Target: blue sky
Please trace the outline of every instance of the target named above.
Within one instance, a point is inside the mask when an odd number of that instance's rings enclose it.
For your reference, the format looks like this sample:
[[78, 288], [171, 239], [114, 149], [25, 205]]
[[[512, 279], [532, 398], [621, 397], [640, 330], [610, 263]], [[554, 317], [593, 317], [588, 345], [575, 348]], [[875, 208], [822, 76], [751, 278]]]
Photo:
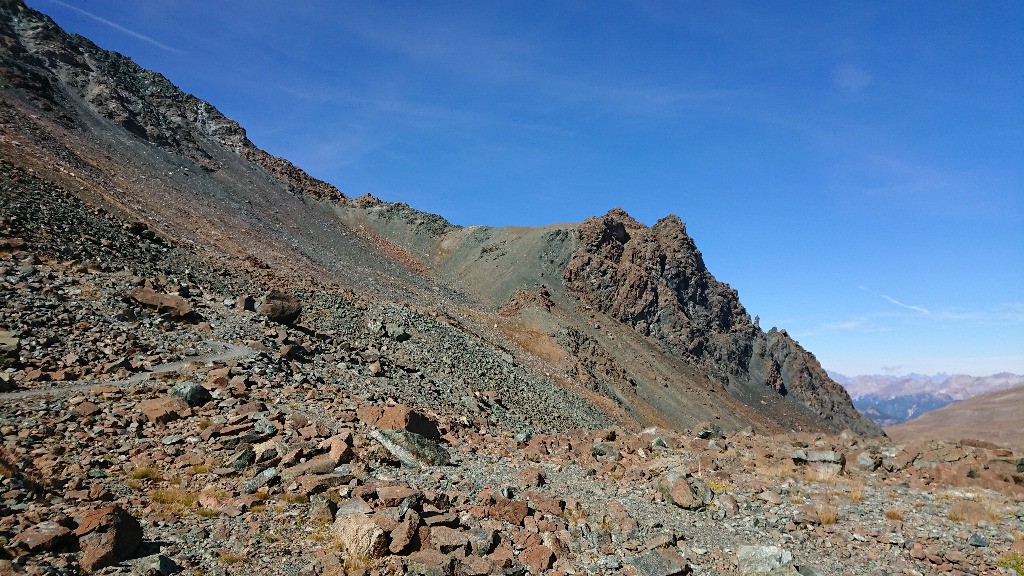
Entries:
[[577, 221], [619, 205], [648, 225], [669, 212], [681, 215], [715, 276], [737, 288], [748, 311], [761, 317], [761, 327], [783, 326], [831, 369], [845, 374], [1024, 371], [1024, 2], [481, 2], [431, 3], [306, 1], [295, 3], [174, 0], [29, 0], [63, 26], [162, 74], [243, 124], [254, 143], [355, 195], [367, 193], [444, 215], [456, 224], [529, 225]]

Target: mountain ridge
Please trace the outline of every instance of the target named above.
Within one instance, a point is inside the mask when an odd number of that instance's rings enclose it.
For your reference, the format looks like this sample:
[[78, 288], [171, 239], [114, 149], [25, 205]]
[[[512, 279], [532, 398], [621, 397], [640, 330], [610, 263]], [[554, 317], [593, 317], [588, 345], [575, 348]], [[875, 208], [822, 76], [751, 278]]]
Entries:
[[[181, 91], [160, 74], [144, 70], [126, 57], [104, 51], [82, 37], [66, 36], [52, 21], [17, 2], [6, 0], [3, 33], [6, 55], [2, 74], [10, 111], [39, 109], [46, 115], [10, 113], [3, 117], [9, 158], [30, 164], [43, 175], [142, 220], [168, 240], [196, 246], [212, 258], [242, 266], [264, 285], [328, 285], [420, 306], [445, 308], [439, 297], [470, 317], [478, 335], [499, 343], [516, 329], [547, 334], [550, 346], [561, 348], [558, 372], [566, 383], [581, 370], [562, 347], [571, 331], [586, 333], [620, 369], [602, 387], [625, 411], [684, 427], [697, 426], [699, 415], [732, 423], [754, 422], [768, 429], [850, 429], [870, 436], [881, 432], [852, 409], [848, 396], [825, 376], [816, 359], [781, 331], [762, 332], [752, 325], [735, 292], [709, 274], [679, 218], [672, 216], [647, 229], [619, 209], [574, 225], [537, 228], [456, 227], [440, 217], [369, 197], [351, 198], [282, 159], [271, 156], [249, 141], [243, 128], [207, 103]], [[515, 316], [516, 327], [497, 332], [487, 327], [516, 293], [549, 290], [558, 314], [544, 318], [531, 311]], [[657, 391], [667, 383], [671, 389], [691, 389], [683, 398], [713, 394], [703, 410], [667, 409]], [[612, 352], [624, 341], [665, 364], [659, 375], [649, 375], [629, 354]], [[589, 287], [589, 281], [609, 272], [616, 276], [615, 284]], [[590, 329], [589, 307], [605, 318], [604, 329]], [[643, 268], [669, 266], [651, 276]], [[638, 321], [650, 326], [637, 331]]]

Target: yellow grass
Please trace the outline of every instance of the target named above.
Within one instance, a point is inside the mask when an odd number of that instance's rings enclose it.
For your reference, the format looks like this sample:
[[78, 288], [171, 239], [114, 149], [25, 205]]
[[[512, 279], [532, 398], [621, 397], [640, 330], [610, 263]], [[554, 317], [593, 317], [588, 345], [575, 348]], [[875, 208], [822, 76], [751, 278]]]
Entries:
[[955, 501], [951, 506], [947, 515], [950, 520], [967, 522], [973, 524], [983, 521], [992, 521], [1001, 519], [1001, 514], [991, 505], [975, 500], [964, 499]]
[[819, 523], [822, 525], [830, 525], [835, 524], [838, 520], [838, 509], [827, 501], [816, 504], [814, 510]]
[[130, 478], [137, 480], [157, 480], [162, 479], [162, 476], [157, 468], [145, 466], [134, 469], [129, 475]]

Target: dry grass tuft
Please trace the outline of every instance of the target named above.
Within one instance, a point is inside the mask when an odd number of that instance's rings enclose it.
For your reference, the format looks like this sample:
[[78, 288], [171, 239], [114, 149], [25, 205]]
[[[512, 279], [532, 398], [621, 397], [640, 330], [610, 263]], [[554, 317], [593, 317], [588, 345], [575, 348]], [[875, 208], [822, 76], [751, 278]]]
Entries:
[[957, 521], [961, 521], [973, 524], [983, 521], [993, 521], [1001, 519], [1001, 514], [990, 505], [976, 500], [962, 499], [954, 502], [951, 506], [947, 515], [950, 520]]
[[887, 519], [897, 521], [903, 521], [904, 517], [901, 511], [890, 509], [884, 511], [884, 515]]
[[758, 475], [768, 478], [797, 478], [798, 475], [794, 464], [782, 461], [766, 465], [756, 465]]
[[184, 504], [191, 505], [196, 503], [198, 497], [195, 493], [179, 488], [170, 488], [166, 489], [155, 489], [149, 493], [151, 501], [163, 504]]
[[246, 560], [246, 557], [242, 555], [232, 551], [224, 551], [219, 553], [218, 562], [225, 565], [232, 565], [240, 563]]
[[156, 489], [149, 492], [149, 497], [152, 502], [160, 505], [163, 511], [175, 515], [181, 515], [191, 511], [196, 506], [198, 499], [198, 494], [181, 488], [169, 488], [165, 489]]
[[836, 523], [839, 517], [838, 508], [826, 500], [815, 504], [814, 511], [819, 524], [824, 525], [831, 525]]
[[130, 478], [136, 480], [159, 480], [163, 478], [160, 471], [153, 467], [145, 466], [134, 469], [129, 475]]
[[1001, 557], [996, 563], [998, 566], [1013, 570], [1019, 574], [1024, 574], [1024, 556], [1017, 553], [1010, 553]]
[[848, 491], [848, 495], [851, 502], [856, 503], [862, 502], [865, 497], [865, 485], [863, 481], [859, 480], [851, 480], [847, 482]]

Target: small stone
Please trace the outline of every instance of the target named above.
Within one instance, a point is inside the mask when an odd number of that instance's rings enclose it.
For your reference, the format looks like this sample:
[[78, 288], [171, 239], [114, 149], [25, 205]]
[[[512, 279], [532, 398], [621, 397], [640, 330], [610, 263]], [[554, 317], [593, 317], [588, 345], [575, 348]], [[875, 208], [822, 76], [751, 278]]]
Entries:
[[743, 545], [737, 549], [737, 566], [740, 573], [745, 575], [756, 574], [768, 574], [777, 569], [792, 565], [793, 557], [790, 552], [776, 546], [757, 546]]
[[247, 481], [243, 484], [243, 489], [245, 493], [252, 494], [256, 492], [261, 488], [269, 484], [278, 477], [278, 473], [277, 468], [271, 467], [263, 470], [251, 479]]

